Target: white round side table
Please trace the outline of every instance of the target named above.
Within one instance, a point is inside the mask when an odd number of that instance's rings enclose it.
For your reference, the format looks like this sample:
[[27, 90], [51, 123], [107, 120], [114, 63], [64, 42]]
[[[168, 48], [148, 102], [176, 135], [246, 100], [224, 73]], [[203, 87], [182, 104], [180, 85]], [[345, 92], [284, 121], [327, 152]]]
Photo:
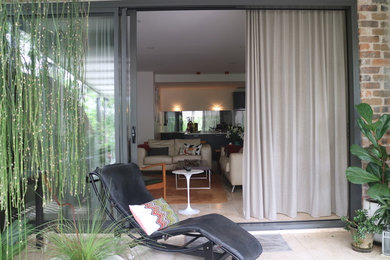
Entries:
[[198, 214], [200, 211], [197, 209], [195, 209], [191, 208], [190, 201], [190, 179], [193, 174], [197, 174], [205, 172], [203, 171], [205, 170], [196, 169], [190, 170], [192, 171], [187, 171], [183, 169], [184, 170], [178, 170], [172, 171], [172, 173], [177, 174], [183, 175], [186, 177], [187, 187], [187, 208], [183, 210], [179, 210], [179, 213], [185, 215], [189, 215]]

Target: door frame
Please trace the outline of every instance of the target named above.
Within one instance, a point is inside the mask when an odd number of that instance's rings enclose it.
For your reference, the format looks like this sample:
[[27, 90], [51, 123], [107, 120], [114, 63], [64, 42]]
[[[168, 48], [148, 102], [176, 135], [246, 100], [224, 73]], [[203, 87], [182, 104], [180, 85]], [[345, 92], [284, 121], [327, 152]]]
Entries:
[[[358, 115], [354, 107], [360, 103], [359, 64], [358, 23], [357, 0], [298, 0], [293, 2], [289, 0], [154, 0], [146, 1], [140, 0], [128, 1], [122, 0], [118, 1], [90, 2], [91, 6], [90, 11], [93, 13], [106, 12], [110, 10], [114, 12], [120, 8], [126, 8], [135, 12], [140, 11], [187, 10], [202, 10], [257, 9], [279, 9], [292, 10], [296, 9], [315, 10], [341, 10], [345, 11], [346, 17], [347, 56], [348, 98], [347, 96], [348, 110], [348, 144], [361, 144], [361, 135], [356, 122]], [[351, 217], [355, 210], [361, 208], [362, 186], [348, 183], [348, 188], [349, 201], [348, 212]], [[348, 157], [348, 166], [360, 166], [360, 161], [349, 152]]]

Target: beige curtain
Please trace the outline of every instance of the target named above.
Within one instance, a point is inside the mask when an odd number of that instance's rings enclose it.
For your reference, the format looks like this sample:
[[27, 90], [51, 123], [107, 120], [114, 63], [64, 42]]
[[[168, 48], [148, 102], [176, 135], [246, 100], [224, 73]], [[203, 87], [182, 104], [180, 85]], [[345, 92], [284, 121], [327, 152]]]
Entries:
[[327, 216], [332, 214], [345, 215], [347, 211], [347, 183], [344, 172], [347, 166], [346, 69], [345, 17], [343, 11], [283, 10], [249, 10], [247, 14], [247, 73], [246, 80], [247, 116], [245, 132], [243, 191], [245, 217], [276, 219], [276, 213], [282, 213], [295, 218], [298, 212], [306, 212], [314, 217]]

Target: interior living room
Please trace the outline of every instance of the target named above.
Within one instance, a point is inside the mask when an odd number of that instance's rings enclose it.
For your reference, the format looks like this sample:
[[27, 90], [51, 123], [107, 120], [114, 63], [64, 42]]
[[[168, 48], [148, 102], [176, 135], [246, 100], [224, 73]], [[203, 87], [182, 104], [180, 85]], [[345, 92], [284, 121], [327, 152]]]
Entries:
[[[271, 220], [264, 218], [244, 218], [243, 209], [242, 181], [243, 177], [243, 139], [245, 131], [245, 43], [245, 10], [202, 10], [197, 11], [167, 11], [137, 12], [137, 127], [143, 130], [138, 132], [138, 166], [143, 167], [157, 163], [165, 163], [167, 168], [167, 201], [178, 211], [186, 206], [187, 200], [184, 178], [178, 180], [172, 171], [182, 169], [187, 163], [194, 168], [201, 166], [211, 170], [211, 175], [205, 174], [204, 181], [192, 175], [191, 182], [191, 201], [192, 207], [199, 209], [201, 215], [212, 213], [220, 213], [237, 222], [266, 222]], [[286, 221], [340, 219], [335, 213], [313, 218], [309, 213], [299, 212], [294, 217], [279, 213], [274, 221]], [[200, 153], [195, 155], [184, 153], [186, 145], [202, 146]], [[156, 191], [155, 196], [161, 196], [161, 191]], [[157, 168], [148, 168], [149, 172]], [[181, 215], [183, 219], [189, 216]]]
[[[242, 138], [233, 140], [226, 137], [228, 129], [239, 126], [243, 130], [245, 122], [245, 12], [237, 10], [213, 11], [179, 11], [139, 12], [137, 16], [137, 95], [138, 127], [143, 130], [138, 136], [138, 163], [140, 167], [154, 163], [165, 162], [169, 171], [167, 179], [167, 201], [179, 210], [187, 202], [184, 179], [179, 180], [175, 186], [175, 176], [170, 171], [183, 168], [184, 161], [188, 163], [200, 164], [209, 168], [211, 175], [206, 175], [204, 180], [191, 177], [191, 201], [200, 211], [201, 215], [213, 212], [223, 213], [236, 221], [242, 220], [242, 170]], [[164, 145], [165, 140], [175, 142], [174, 157], [157, 159], [142, 147], [161, 139], [160, 146]], [[199, 158], [189, 154], [178, 156], [184, 144], [202, 145]], [[230, 157], [238, 157], [233, 164], [234, 170], [226, 172], [229, 162], [224, 147], [232, 147], [236, 153]], [[178, 23], [181, 26], [171, 26]]]

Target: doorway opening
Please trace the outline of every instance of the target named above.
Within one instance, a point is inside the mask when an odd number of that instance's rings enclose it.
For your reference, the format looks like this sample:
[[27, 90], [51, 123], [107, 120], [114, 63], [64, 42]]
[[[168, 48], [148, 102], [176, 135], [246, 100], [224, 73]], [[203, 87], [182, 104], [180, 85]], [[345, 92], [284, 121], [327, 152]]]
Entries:
[[[232, 141], [226, 138], [228, 125], [245, 125], [245, 106], [236, 105], [233, 99], [236, 93], [245, 93], [245, 11], [241, 10], [211, 11], [153, 11], [137, 12], [137, 107], [138, 129], [142, 129], [138, 136], [138, 145], [152, 139], [165, 140], [186, 138], [190, 139], [199, 138], [212, 146], [212, 174], [221, 178], [226, 196], [226, 202], [216, 203], [203, 202], [195, 205], [202, 210], [200, 214], [217, 213], [226, 215], [237, 222], [258, 222], [259, 219], [245, 219], [242, 214], [243, 210], [242, 182], [232, 183], [232, 177], [226, 167], [235, 155], [226, 156], [225, 147]], [[278, 213], [277, 221], [319, 220], [320, 219], [329, 220], [340, 219], [334, 214], [316, 219], [305, 213], [298, 213], [297, 217], [293, 218]], [[197, 124], [197, 129], [186, 133], [190, 121]], [[184, 205], [172, 204], [175, 209], [180, 209]], [[237, 178], [242, 180], [242, 154], [241, 165], [237, 167], [241, 170], [241, 176]], [[138, 158], [138, 163], [142, 165], [144, 158]], [[229, 101], [223, 100], [224, 96], [228, 97]], [[240, 149], [236, 149], [235, 153], [241, 153]]]

